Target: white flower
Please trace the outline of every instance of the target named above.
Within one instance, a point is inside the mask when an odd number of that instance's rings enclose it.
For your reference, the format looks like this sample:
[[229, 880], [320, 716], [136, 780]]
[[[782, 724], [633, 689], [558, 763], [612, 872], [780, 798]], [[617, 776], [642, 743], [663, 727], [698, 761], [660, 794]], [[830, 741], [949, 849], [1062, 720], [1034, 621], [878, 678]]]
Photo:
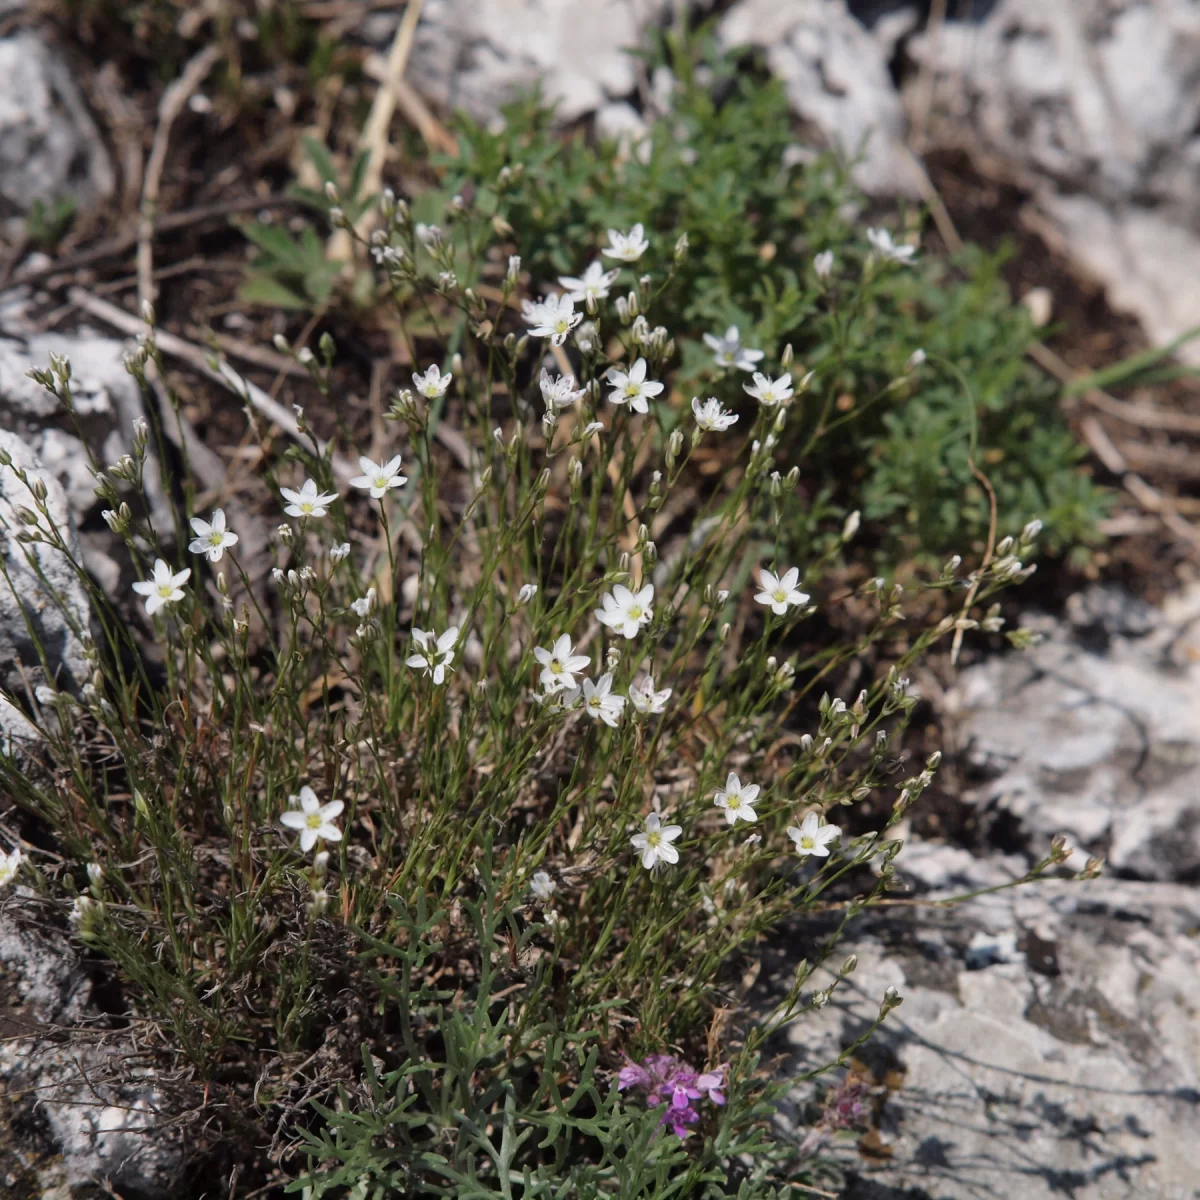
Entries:
[[874, 251], [886, 260], [903, 264], [910, 262], [916, 252], [916, 247], [909, 245], [895, 243], [889, 231], [884, 228], [867, 228], [867, 237]]
[[299, 492], [292, 489], [281, 488], [280, 492], [284, 499], [291, 502], [285, 507], [285, 513], [291, 516], [320, 518], [325, 516], [328, 506], [338, 498], [338, 493], [318, 493], [315, 481], [306, 478]]
[[664, 385], [660, 382], [646, 381], [647, 366], [644, 358], [639, 357], [626, 374], [614, 367], [609, 369], [606, 376], [612, 389], [608, 398], [611, 403], [619, 405], [628, 403], [633, 410], [643, 414], [648, 412], [648, 399], [656, 396], [664, 390]]
[[562, 688], [572, 688], [576, 686], [575, 673], [586, 669], [590, 664], [590, 659], [586, 656], [572, 654], [572, 642], [569, 635], [563, 634], [554, 643], [551, 649], [540, 647], [535, 648], [534, 657], [543, 668], [540, 674], [540, 681], [548, 691], [556, 691]]
[[558, 886], [546, 871], [539, 870], [534, 873], [531, 881], [529, 890], [539, 901], [548, 902]]
[[298, 801], [301, 807], [298, 812], [293, 806], [283, 813], [280, 819], [281, 824], [288, 828], [300, 831], [300, 844], [302, 852], [308, 853], [319, 840], [340, 841], [343, 833], [332, 822], [343, 812], [344, 804], [338, 799], [322, 806], [310, 786], [301, 786], [299, 796], [289, 796], [289, 805], [294, 806]]
[[753, 386], [744, 385], [743, 390], [766, 407], [772, 407], [784, 403], [793, 396], [792, 377], [789, 372], [774, 380], [756, 371], [753, 376]]
[[608, 232], [609, 246], [601, 249], [602, 255], [614, 258], [624, 262], [631, 263], [639, 259], [650, 244], [645, 238], [643, 224], [637, 223], [626, 235], [610, 228]]
[[559, 277], [558, 283], [567, 290], [567, 294], [573, 302], [594, 305], [597, 301], [608, 298], [610, 288], [619, 275], [619, 268], [606, 272], [600, 260], [595, 260], [588, 266], [582, 277]]
[[377, 595], [376, 590], [373, 586], [368, 588], [366, 595], [351, 602], [351, 608], [360, 619], [364, 619], [369, 616], [375, 607]]
[[643, 714], [660, 714], [664, 712], [666, 702], [672, 694], [672, 688], [667, 688], [660, 691], [655, 691], [655, 682], [653, 676], [647, 676], [639, 683], [635, 683], [630, 686], [628, 695], [633, 706], [636, 711]]
[[519, 589], [517, 601], [518, 605], [523, 606], [531, 602], [538, 592], [538, 584], [525, 584]]
[[698, 427], [705, 432], [718, 432], [723, 431], [738, 421], [738, 415], [724, 409], [718, 400], [714, 397], [709, 397], [702, 405], [697, 397], [692, 398], [692, 408]]
[[341, 562], [350, 555], [351, 547], [349, 542], [344, 542], [335, 546], [330, 549], [330, 559], [335, 563]]
[[679, 825], [662, 826], [659, 814], [652, 812], [646, 816], [644, 832], [634, 834], [631, 838], [631, 844], [640, 851], [642, 864], [647, 869], [652, 869], [660, 862], [673, 864], [679, 861], [679, 852], [671, 843], [680, 837], [683, 831]]
[[589, 424], [585, 427], [581, 436], [585, 439], [599, 433], [604, 431], [604, 426], [603, 422], [597, 421], [587, 423]]
[[458, 639], [459, 631], [457, 626], [451, 626], [438, 637], [431, 631], [424, 631], [413, 627], [412, 632], [414, 640], [424, 653], [411, 655], [406, 661], [406, 665], [432, 675], [434, 684], [438, 686], [442, 684], [454, 658], [454, 648]]
[[534, 336], [549, 337], [553, 346], [561, 346], [570, 332], [583, 319], [583, 312], [574, 312], [574, 301], [568, 296], [549, 295], [536, 305], [527, 300], [522, 302], [523, 319], [532, 326], [530, 333]]
[[762, 350], [751, 350], [742, 346], [737, 325], [731, 325], [727, 329], [723, 338], [707, 333], [703, 335], [704, 342], [714, 351], [714, 360], [718, 366], [753, 371], [755, 364], [764, 357]]
[[18, 872], [22, 859], [21, 849], [16, 847], [10, 852], [0, 851], [0, 890], [2, 890], [14, 881]]
[[408, 478], [400, 474], [401, 456], [396, 455], [385, 463], [376, 463], [364, 456], [360, 456], [359, 463], [363, 474], [350, 480], [351, 486], [368, 491], [372, 499], [379, 499], [385, 496], [389, 490], [403, 486]]
[[635, 637], [641, 628], [649, 623], [653, 616], [652, 604], [654, 593], [653, 584], [647, 584], [635, 594], [622, 584], [616, 584], [611, 593], [606, 593], [601, 597], [602, 609], [595, 610], [594, 614], [601, 623], [618, 632], [628, 639]]
[[805, 605], [811, 597], [798, 589], [799, 577], [799, 570], [793, 567], [780, 576], [764, 569], [760, 573], [760, 578], [762, 591], [754, 597], [757, 602], [764, 605], [769, 605], [775, 615], [786, 615], [789, 606], [799, 607]]
[[204, 553], [210, 562], [219, 562], [223, 556], [224, 550], [236, 544], [239, 540], [238, 534], [226, 529], [225, 513], [219, 508], [213, 511], [211, 524], [197, 517], [190, 518], [190, 524], [197, 537], [189, 544], [189, 550], [194, 553]]
[[832, 272], [834, 264], [834, 254], [832, 250], [826, 250], [815, 255], [812, 263], [815, 274], [822, 280], [828, 279]]
[[152, 580], [135, 582], [132, 587], [136, 593], [146, 596], [145, 608], [148, 615], [153, 615], [166, 605], [181, 600], [184, 594], [181, 585], [187, 581], [191, 573], [190, 567], [174, 574], [163, 559], [157, 558], [154, 565]]
[[103, 877], [103, 869], [100, 863], [94, 861], [88, 863], [86, 870], [89, 880], [92, 885], [98, 885], [101, 881]]
[[916, 348], [909, 357], [906, 365], [910, 370], [914, 370], [924, 364], [927, 358], [926, 352], [921, 348]]
[[815, 812], [808, 812], [800, 827], [789, 826], [786, 833], [795, 843], [797, 853], [802, 857], [814, 856], [828, 857], [830, 853], [829, 844], [839, 838], [841, 831], [838, 826], [831, 824], [822, 824], [819, 815]]
[[453, 377], [451, 373], [441, 375], [439, 367], [435, 364], [431, 364], [423, 375], [413, 372], [412, 377], [415, 388], [421, 395], [430, 400], [438, 398], [445, 394]]
[[539, 377], [539, 384], [544, 403], [548, 411], [557, 411], [569, 407], [584, 396], [584, 389], [577, 389], [574, 375], [562, 375], [552, 376], [543, 368]]
[[582, 695], [584, 711], [591, 717], [603, 721], [606, 725], [615, 728], [622, 713], [626, 700], [624, 696], [612, 694], [613, 675], [605, 672], [594, 684], [589, 678], [583, 682]]
[[730, 773], [727, 777], [724, 789], [716, 791], [714, 805], [724, 811], [728, 824], [736, 824], [739, 819], [751, 823], [756, 822], [756, 814], [753, 806], [760, 791], [760, 786], [755, 784], [742, 785], [736, 773]]

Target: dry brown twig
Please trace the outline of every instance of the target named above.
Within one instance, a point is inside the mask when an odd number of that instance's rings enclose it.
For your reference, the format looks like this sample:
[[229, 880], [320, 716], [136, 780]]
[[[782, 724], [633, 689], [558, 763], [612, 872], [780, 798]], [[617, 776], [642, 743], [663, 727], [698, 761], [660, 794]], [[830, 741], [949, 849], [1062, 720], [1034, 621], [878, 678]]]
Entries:
[[[360, 150], [366, 153], [367, 159], [361, 186], [361, 195], [374, 195], [381, 188], [383, 163], [386, 152], [388, 129], [396, 107], [396, 92], [393, 87], [381, 86], [377, 91], [359, 141]], [[389, 82], [401, 80], [406, 68], [422, 6], [422, 0], [408, 0], [404, 15], [397, 29], [387, 60], [386, 77]], [[330, 260], [349, 260], [354, 242], [348, 230], [338, 228], [328, 243], [327, 256]], [[364, 239], [369, 235], [375, 216], [374, 208], [367, 208], [355, 226], [355, 235]]]
[[179, 78], [165, 90], [158, 107], [158, 121], [144, 175], [138, 232], [137, 264], [139, 308], [154, 301], [152, 241], [160, 187], [172, 126], [219, 58], [222, 49], [215, 41], [199, 52], [188, 62]]

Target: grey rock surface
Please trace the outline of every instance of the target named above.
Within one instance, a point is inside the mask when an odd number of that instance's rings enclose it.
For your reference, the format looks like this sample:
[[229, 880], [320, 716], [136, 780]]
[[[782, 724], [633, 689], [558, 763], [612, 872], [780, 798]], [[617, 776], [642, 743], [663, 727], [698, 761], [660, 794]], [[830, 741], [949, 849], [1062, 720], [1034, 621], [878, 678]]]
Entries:
[[424, 6], [407, 72], [416, 88], [439, 104], [462, 108], [479, 121], [493, 121], [501, 104], [541, 82], [545, 97], [557, 103], [561, 120], [570, 121], [597, 110], [608, 100], [623, 99], [634, 93], [638, 85], [635, 62], [626, 50], [642, 44], [647, 27], [666, 18], [676, 6], [671, 0], [612, 0], [583, 4], [568, 0], [493, 0], [485, 5], [473, 0], [430, 0]]
[[0, 579], [0, 685], [12, 695], [21, 696], [43, 679], [42, 654], [54, 683], [77, 689], [86, 680], [87, 668], [81, 637], [90, 627], [90, 607], [87, 594], [67, 555], [49, 543], [22, 544], [16, 534], [29, 528], [18, 515], [22, 510], [35, 513], [34, 486], [44, 486], [46, 512], [37, 526], [49, 534], [51, 522], [77, 562], [80, 554], [78, 538], [64, 489], [55, 477], [40, 463], [30, 446], [16, 434], [0, 430], [0, 447], [11, 460], [10, 465], [0, 466], [0, 549], [6, 575]]
[[793, 110], [816, 129], [850, 161], [862, 156], [855, 170], [856, 181], [869, 192], [916, 195], [919, 179], [905, 142], [906, 122], [900, 96], [892, 82], [887, 62], [892, 44], [904, 27], [891, 22], [876, 36], [852, 15], [844, 0], [742, 0], [728, 11], [718, 27], [718, 39], [727, 50], [751, 45], [763, 50], [769, 70], [783, 83]]
[[115, 185], [115, 173], [103, 141], [77, 87], [70, 68], [59, 52], [36, 32], [20, 31], [0, 40], [0, 196], [20, 213], [28, 212], [36, 199], [47, 203], [70, 198], [81, 207], [112, 195]]
[[[1200, 1136], [1200, 894], [1189, 886], [1101, 881], [1039, 883], [955, 908], [863, 919], [838, 948], [835, 962], [853, 950], [860, 962], [824, 1009], [802, 1016], [789, 1030], [791, 1070], [799, 1073], [835, 1059], [876, 1017], [886, 987], [896, 987], [903, 999], [858, 1058], [875, 1083], [875, 1153], [867, 1158], [850, 1139], [826, 1145], [847, 1176], [846, 1198], [921, 1200], [1062, 1200], [1194, 1200], [1200, 1193], [1196, 1154]], [[1006, 868], [941, 846], [915, 846], [925, 880], [955, 881], [932, 896], [955, 892], [965, 876], [977, 887], [1005, 880]], [[806, 1085], [780, 1119], [803, 1134], [807, 1119], [800, 1108], [812, 1092]], [[826, 988], [834, 976], [819, 970], [813, 985]]]
[[[1014, 167], [1058, 228], [1066, 253], [1105, 283], [1112, 304], [1139, 317], [1152, 339], [1165, 343], [1200, 322], [1200, 211], [1194, 201], [1200, 184], [1200, 7], [1191, 0], [999, 0], [980, 23], [949, 22], [937, 34], [923, 33], [908, 42], [907, 53], [933, 78], [931, 134], [935, 142], [955, 141]], [[1193, 345], [1183, 351], [1199, 361], [1200, 352]]]
[[[119, 1064], [130, 1049], [105, 1024], [95, 1004], [91, 984], [68, 939], [43, 937], [16, 922], [9, 903], [0, 913], [0, 1149], [0, 1184], [4, 1195], [54, 1197], [113, 1195], [98, 1185], [151, 1199], [168, 1196], [178, 1177], [182, 1158], [178, 1138], [161, 1130], [148, 1131], [161, 1120], [159, 1098], [151, 1080]], [[68, 1028], [77, 1034], [68, 1043], [57, 1035]]]
[[1031, 854], [1039, 855], [1058, 832], [1084, 851], [1106, 856], [1117, 872], [1147, 880], [1200, 882], [1200, 592], [1174, 597], [1159, 615], [1113, 592], [1095, 589], [1074, 599], [1070, 622], [1042, 621], [1043, 642], [1025, 653], [994, 657], [965, 671], [946, 699], [956, 738], [974, 778], [963, 799], [989, 819], [1002, 812], [1017, 822], [1016, 835], [1029, 840]]

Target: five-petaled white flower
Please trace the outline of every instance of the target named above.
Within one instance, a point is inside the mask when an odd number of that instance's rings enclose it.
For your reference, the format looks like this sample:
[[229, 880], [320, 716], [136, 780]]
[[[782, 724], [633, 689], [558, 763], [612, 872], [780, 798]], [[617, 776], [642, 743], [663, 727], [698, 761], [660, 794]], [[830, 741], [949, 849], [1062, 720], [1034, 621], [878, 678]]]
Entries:
[[424, 631], [414, 627], [412, 633], [414, 641], [420, 646], [423, 653], [409, 656], [405, 663], [410, 667], [423, 670], [427, 674], [432, 675], [434, 684], [439, 686], [444, 682], [447, 671], [452, 669], [454, 650], [459, 634], [458, 626], [451, 626], [438, 637], [431, 631]]
[[412, 377], [415, 388], [423, 396], [428, 399], [435, 399], [445, 394], [453, 377], [451, 373], [441, 374], [439, 367], [435, 364], [431, 364], [423, 375], [413, 372]]
[[799, 607], [805, 605], [810, 598], [808, 594], [802, 592], [797, 587], [800, 577], [798, 569], [793, 567], [787, 570], [782, 576], [764, 569], [760, 571], [761, 591], [754, 597], [758, 603], [770, 606], [775, 615], [786, 615], [789, 606]]
[[828, 857], [830, 853], [829, 845], [840, 837], [841, 830], [837, 825], [821, 823], [821, 819], [816, 812], [809, 812], [805, 817], [800, 827], [789, 826], [786, 831], [795, 844], [797, 853], [802, 857], [814, 856]]
[[403, 486], [408, 478], [400, 474], [401, 456], [396, 455], [385, 463], [376, 463], [363, 455], [358, 459], [363, 474], [350, 480], [351, 486], [368, 491], [372, 499], [379, 499], [385, 496], [389, 490]]
[[552, 376], [544, 368], [539, 375], [539, 384], [544, 403], [548, 411], [556, 411], [567, 408], [581, 399], [584, 394], [584, 389], [576, 389], [576, 381], [573, 375], [560, 375]]
[[584, 680], [582, 688], [583, 709], [591, 717], [603, 721], [606, 725], [615, 728], [624, 708], [626, 697], [612, 693], [613, 677], [611, 673], [605, 673], [595, 682], [589, 679]]
[[300, 831], [300, 844], [302, 852], [308, 853], [319, 840], [340, 841], [343, 833], [332, 823], [343, 811], [344, 803], [337, 799], [322, 806], [310, 786], [301, 786], [299, 796], [289, 796], [289, 805], [295, 805], [299, 801], [300, 809], [290, 808], [282, 814], [280, 821], [285, 827]]
[[377, 599], [376, 587], [370, 586], [365, 596], [356, 599], [351, 602], [351, 608], [360, 619], [366, 619], [376, 607]]
[[190, 567], [175, 574], [163, 559], [159, 558], [154, 562], [153, 577], [150, 581], [138, 581], [132, 585], [135, 592], [146, 597], [145, 608], [148, 615], [153, 615], [166, 605], [179, 601], [184, 595], [181, 585], [187, 581], [191, 573]]
[[0, 891], [14, 881], [18, 872], [22, 858], [21, 848], [17, 847], [10, 852], [0, 851]]
[[756, 371], [753, 375], [753, 385], [744, 385], [743, 390], [766, 407], [772, 407], [784, 403], [793, 396], [792, 377], [790, 373], [786, 373], [777, 379], [773, 379]]
[[650, 245], [645, 237], [643, 224], [638, 223], [626, 234], [610, 228], [608, 232], [609, 246], [601, 248], [601, 254], [628, 263], [636, 262]]
[[874, 251], [881, 257], [889, 261], [904, 264], [910, 263], [916, 252], [916, 246], [896, 243], [887, 229], [883, 228], [867, 228], [867, 237]]
[[815, 255], [812, 261], [814, 271], [818, 278], [822, 280], [828, 279], [832, 272], [834, 264], [834, 251], [826, 250]]
[[763, 359], [764, 351], [745, 348], [741, 343], [738, 326], [730, 325], [722, 338], [705, 332], [703, 339], [714, 353], [714, 360], [717, 365], [726, 368], [735, 368], [752, 372], [756, 363]]
[[723, 810], [729, 824], [736, 824], [739, 819], [751, 823], [756, 822], [756, 814], [753, 806], [761, 789], [757, 784], [742, 784], [736, 773], [729, 773], [724, 788], [715, 793], [715, 806]]
[[554, 643], [551, 649], [536, 647], [534, 651], [535, 660], [542, 665], [540, 680], [547, 691], [556, 691], [563, 688], [572, 688], [576, 686], [575, 673], [586, 669], [590, 664], [590, 659], [586, 656], [573, 654], [571, 637], [564, 633]]
[[570, 332], [583, 318], [583, 313], [574, 311], [574, 302], [569, 295], [552, 295], [535, 304], [527, 300], [522, 302], [523, 319], [532, 326], [530, 331], [533, 336], [548, 337], [554, 346], [562, 346]]
[[539, 901], [548, 902], [558, 886], [545, 870], [537, 870], [532, 877], [529, 890]]
[[623, 585], [616, 583], [611, 593], [606, 593], [601, 597], [602, 609], [595, 610], [594, 614], [600, 622], [629, 639], [635, 637], [641, 628], [648, 624], [653, 618], [652, 606], [654, 591], [653, 584], [647, 584], [635, 593]]
[[315, 481], [306, 478], [299, 491], [287, 488], [280, 488], [281, 496], [290, 502], [285, 508], [285, 513], [291, 516], [320, 518], [325, 516], [328, 508], [338, 497], [338, 493], [319, 493]]
[[639, 683], [630, 684], [629, 693], [629, 698], [635, 710], [642, 714], [659, 714], [664, 713], [666, 701], [670, 698], [673, 689], [667, 688], [660, 691], [655, 691], [655, 682], [653, 676], [647, 676]]
[[646, 869], [652, 869], [660, 862], [673, 864], [679, 861], [679, 852], [671, 843], [680, 837], [683, 831], [681, 826], [675, 825], [662, 826], [659, 814], [652, 812], [646, 816], [645, 831], [635, 834], [631, 838], [631, 844], [640, 852], [642, 864]]
[[606, 377], [612, 389], [608, 398], [611, 403], [619, 405], [628, 403], [633, 410], [643, 414], [648, 412], [648, 399], [656, 396], [664, 390], [664, 385], [659, 382], [646, 380], [647, 366], [645, 359], [639, 356], [627, 373], [614, 367], [607, 370]]
[[698, 427], [704, 432], [720, 432], [730, 427], [739, 420], [738, 415], [724, 409], [717, 398], [709, 397], [702, 405], [697, 397], [692, 398], [692, 408]]
[[558, 283], [567, 290], [567, 294], [573, 302], [593, 305], [597, 302], [608, 297], [610, 288], [619, 275], [620, 268], [607, 271], [598, 259], [590, 264], [581, 277], [559, 277]]
[[210, 562], [219, 562], [223, 556], [225, 549], [234, 545], [239, 541], [238, 535], [227, 529], [225, 515], [221, 508], [213, 511], [211, 524], [197, 517], [190, 518], [191, 527], [197, 536], [189, 545], [189, 550], [194, 553], [204, 553]]

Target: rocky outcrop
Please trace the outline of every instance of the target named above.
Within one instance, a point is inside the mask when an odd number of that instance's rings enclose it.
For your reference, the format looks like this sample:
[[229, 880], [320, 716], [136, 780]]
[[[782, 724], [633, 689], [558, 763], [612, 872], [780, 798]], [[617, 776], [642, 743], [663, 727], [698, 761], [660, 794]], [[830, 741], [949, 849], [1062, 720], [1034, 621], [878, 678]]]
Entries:
[[964, 672], [946, 700], [971, 781], [963, 797], [985, 823], [1000, 815], [1008, 818], [1009, 838], [1025, 839], [1037, 854], [1060, 832], [1083, 851], [1105, 856], [1116, 873], [1146, 880], [1199, 882], [1200, 870], [1200, 590], [1173, 598], [1160, 612], [1099, 587], [1073, 598], [1067, 621], [1031, 620], [1044, 640], [1026, 653], [994, 657]]
[[[1194, 1196], [1200, 1122], [1200, 894], [1184, 885], [1099, 881], [1041, 883], [947, 910], [889, 911], [864, 918], [839, 947], [835, 960], [855, 951], [860, 963], [822, 1010], [804, 1015], [790, 1027], [787, 1069], [798, 1074], [834, 1060], [871, 1024], [887, 987], [895, 987], [904, 1000], [850, 1065], [869, 1081], [869, 1129], [859, 1138], [845, 1135], [827, 1147], [846, 1176], [846, 1200], [974, 1200], [986, 1196], [1041, 1200], [1177, 1200]], [[983, 861], [944, 847], [916, 846], [902, 854], [918, 887], [938, 883], [928, 898], [1001, 882], [1023, 869], [1023, 862]], [[779, 1120], [805, 1136], [812, 1085], [804, 1085]], [[793, 947], [815, 940], [815, 930], [793, 930]], [[834, 977], [818, 971], [814, 986], [827, 987]]]
[[0, 916], [0, 1191], [14, 1200], [104, 1196], [119, 1193], [151, 1200], [169, 1195], [183, 1162], [179, 1137], [161, 1126], [160, 1099], [150, 1079], [136, 1069], [137, 1056], [96, 1007], [89, 978], [68, 940], [45, 938], [18, 924], [8, 908]]
[[37, 200], [49, 205], [66, 199], [80, 208], [111, 196], [115, 187], [115, 173], [104, 143], [84, 103], [69, 66], [60, 53], [34, 31], [25, 30], [0, 39], [0, 197], [19, 213], [28, 213]]

